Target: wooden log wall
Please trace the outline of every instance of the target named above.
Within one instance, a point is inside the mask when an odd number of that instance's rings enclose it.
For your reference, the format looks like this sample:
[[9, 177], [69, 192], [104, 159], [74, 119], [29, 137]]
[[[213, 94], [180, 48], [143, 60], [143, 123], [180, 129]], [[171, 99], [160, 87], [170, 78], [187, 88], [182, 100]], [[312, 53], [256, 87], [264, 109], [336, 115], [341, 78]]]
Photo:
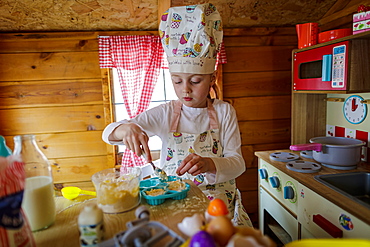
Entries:
[[255, 226], [258, 226], [258, 182], [257, 159], [254, 155], [255, 151], [282, 149], [288, 148], [290, 144], [291, 120], [291, 50], [297, 47], [297, 39], [294, 27], [289, 28], [254, 28], [225, 30], [224, 40], [228, 63], [223, 66], [223, 92], [224, 100], [229, 102], [236, 108], [242, 139], [242, 150], [247, 168], [246, 172], [237, 179], [237, 185], [241, 192], [244, 205]]
[[[78, 183], [90, 180], [91, 175], [95, 172], [115, 165], [114, 148], [101, 140], [101, 134], [106, 124], [112, 122], [112, 115], [110, 103], [109, 78], [105, 70], [100, 71], [98, 61], [98, 35], [126, 35], [134, 32], [67, 32], [63, 33], [16, 33], [0, 34], [0, 135], [5, 136], [8, 145], [13, 149], [13, 136], [23, 134], [35, 134], [39, 145], [52, 164], [55, 183]], [[291, 50], [296, 47], [297, 42], [294, 28], [249, 28], [225, 30], [225, 44], [228, 62], [223, 67], [223, 91], [224, 99], [232, 104], [237, 112], [242, 138], [242, 149], [248, 170], [236, 181], [242, 193], [243, 202], [256, 227], [258, 213], [257, 186], [257, 162], [254, 151], [288, 148], [290, 141], [290, 64]], [[135, 34], [156, 34], [156, 32], [135, 32]]]
[[13, 149], [13, 139], [14, 135], [32, 134], [36, 135], [38, 145], [51, 162], [55, 183], [89, 181], [93, 173], [106, 168], [114, 166], [113, 155], [113, 149], [105, 144], [101, 139], [101, 135], [106, 123], [103, 96], [104, 83], [99, 66], [98, 53], [97, 33], [89, 32], [81, 33], [52, 33], [0, 34], [0, 135], [4, 136], [9, 147]]

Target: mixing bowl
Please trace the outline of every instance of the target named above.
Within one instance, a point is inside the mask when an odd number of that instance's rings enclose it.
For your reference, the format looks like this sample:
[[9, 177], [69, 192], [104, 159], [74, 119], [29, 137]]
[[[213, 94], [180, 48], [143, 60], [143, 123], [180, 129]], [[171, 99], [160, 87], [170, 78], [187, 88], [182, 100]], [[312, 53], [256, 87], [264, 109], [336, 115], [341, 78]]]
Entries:
[[92, 181], [95, 187], [97, 194], [97, 203], [104, 213], [120, 213], [128, 211], [134, 208], [140, 204], [140, 193], [139, 185], [141, 178], [141, 169], [137, 167], [130, 167], [126, 169], [126, 173], [122, 174], [118, 171], [112, 168], [110, 169], [106, 169], [96, 173], [92, 177]]

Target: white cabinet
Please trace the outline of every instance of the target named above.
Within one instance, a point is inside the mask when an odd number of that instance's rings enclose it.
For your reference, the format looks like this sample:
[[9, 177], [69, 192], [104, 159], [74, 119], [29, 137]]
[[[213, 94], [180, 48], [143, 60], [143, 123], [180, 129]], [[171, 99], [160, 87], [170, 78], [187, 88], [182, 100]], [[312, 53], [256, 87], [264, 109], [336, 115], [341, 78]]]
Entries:
[[298, 184], [298, 190], [300, 194], [298, 198], [299, 207], [297, 214], [298, 220], [302, 228], [302, 238], [308, 237], [323, 238], [331, 238], [335, 237], [346, 238], [370, 238], [370, 226], [344, 210], [329, 201], [311, 190], [302, 184]]

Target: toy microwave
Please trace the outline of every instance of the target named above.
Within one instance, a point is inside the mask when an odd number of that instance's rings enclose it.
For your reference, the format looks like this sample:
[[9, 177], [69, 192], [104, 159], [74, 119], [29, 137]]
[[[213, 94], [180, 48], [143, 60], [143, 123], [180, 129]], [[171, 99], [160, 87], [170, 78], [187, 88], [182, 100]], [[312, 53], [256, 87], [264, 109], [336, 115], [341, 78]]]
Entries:
[[348, 68], [349, 41], [345, 41], [303, 51], [298, 51], [293, 54], [293, 90], [347, 90]]

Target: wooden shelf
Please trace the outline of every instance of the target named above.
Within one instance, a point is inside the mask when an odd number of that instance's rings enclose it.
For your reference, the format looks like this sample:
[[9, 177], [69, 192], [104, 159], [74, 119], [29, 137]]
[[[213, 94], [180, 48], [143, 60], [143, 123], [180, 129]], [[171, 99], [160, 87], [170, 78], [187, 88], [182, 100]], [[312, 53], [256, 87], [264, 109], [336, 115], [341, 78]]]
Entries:
[[296, 49], [292, 51], [294, 52], [300, 52], [313, 49], [324, 46], [337, 43], [344, 41], [350, 40], [363, 39], [367, 40], [370, 39], [370, 31], [366, 31], [366, 32], [359, 33], [354, 35], [350, 35], [342, 38], [337, 39], [323, 43], [318, 44], [300, 49]]
[[292, 51], [293, 60], [294, 62], [294, 53], [305, 51], [332, 44], [348, 40], [350, 40], [349, 59], [348, 78], [347, 85], [349, 90], [317, 91], [294, 91], [292, 88], [292, 126], [291, 143], [293, 144], [308, 143], [312, 137], [325, 136], [326, 134], [326, 104], [327, 94], [346, 94], [370, 92], [370, 31], [369, 31], [349, 36], [339, 39], [316, 45], [302, 49], [296, 49]]

